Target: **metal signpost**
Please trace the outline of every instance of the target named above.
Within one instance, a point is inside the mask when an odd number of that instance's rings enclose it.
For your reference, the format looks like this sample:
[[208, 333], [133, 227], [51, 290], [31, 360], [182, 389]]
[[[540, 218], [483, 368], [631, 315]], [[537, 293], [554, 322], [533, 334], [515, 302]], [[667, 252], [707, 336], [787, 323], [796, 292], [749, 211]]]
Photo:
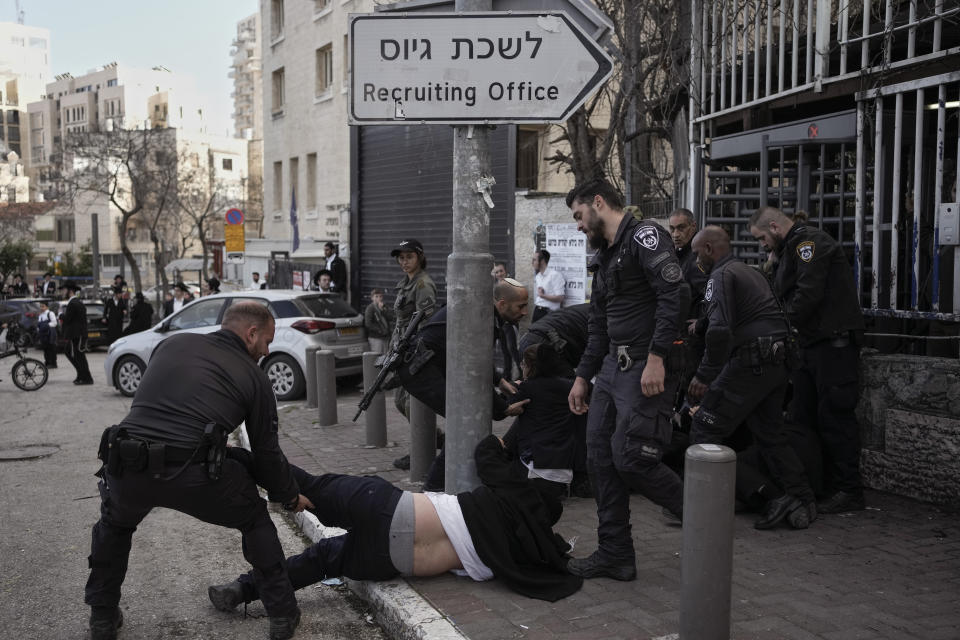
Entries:
[[235, 264], [243, 264], [245, 259], [244, 253], [245, 249], [244, 216], [241, 210], [236, 208], [230, 208], [225, 215], [225, 225], [224, 229], [225, 239], [225, 262]]
[[[557, 0], [557, 10], [492, 12], [494, 0], [455, 0], [455, 13], [388, 12], [350, 15], [351, 73], [349, 124], [455, 124], [453, 154], [453, 252], [448, 259], [447, 286], [447, 390], [445, 491], [453, 494], [479, 486], [473, 454], [476, 444], [491, 431], [490, 373], [492, 369], [493, 320], [492, 295], [489, 273], [494, 258], [489, 252], [489, 209], [494, 207], [488, 124], [562, 122], [612, 74], [613, 62], [586, 31], [561, 8], [569, 6], [580, 19], [591, 11], [574, 0]], [[598, 37], [608, 31], [606, 17], [593, 33]]]

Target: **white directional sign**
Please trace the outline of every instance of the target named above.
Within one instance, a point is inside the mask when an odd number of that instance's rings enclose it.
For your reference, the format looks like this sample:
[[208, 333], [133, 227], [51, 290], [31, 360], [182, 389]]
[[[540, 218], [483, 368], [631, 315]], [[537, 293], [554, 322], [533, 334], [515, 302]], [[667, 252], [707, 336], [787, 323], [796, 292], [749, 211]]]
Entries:
[[608, 55], [561, 10], [541, 13], [485, 13], [354, 14], [350, 16], [351, 69], [350, 124], [442, 123], [494, 123], [549, 122], [565, 120], [587, 97], [611, 75], [613, 63]]

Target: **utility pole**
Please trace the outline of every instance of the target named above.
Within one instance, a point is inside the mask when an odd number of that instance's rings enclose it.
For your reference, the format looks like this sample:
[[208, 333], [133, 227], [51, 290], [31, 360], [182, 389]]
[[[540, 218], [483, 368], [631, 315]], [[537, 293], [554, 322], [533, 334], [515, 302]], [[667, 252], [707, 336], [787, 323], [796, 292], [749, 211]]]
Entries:
[[99, 236], [98, 213], [91, 213], [91, 241], [92, 263], [92, 270], [93, 286], [99, 290], [100, 280], [100, 263]]
[[[492, 292], [489, 274], [493, 258], [489, 251], [489, 212], [492, 169], [489, 146], [490, 129], [486, 126], [454, 126], [453, 170], [453, 252], [448, 259], [447, 286], [448, 316], [447, 321], [446, 438], [445, 489], [449, 495], [473, 489], [479, 485], [473, 453], [477, 443], [492, 431], [491, 373], [493, 365], [493, 321]], [[492, 0], [455, 0], [455, 12], [492, 11]]]

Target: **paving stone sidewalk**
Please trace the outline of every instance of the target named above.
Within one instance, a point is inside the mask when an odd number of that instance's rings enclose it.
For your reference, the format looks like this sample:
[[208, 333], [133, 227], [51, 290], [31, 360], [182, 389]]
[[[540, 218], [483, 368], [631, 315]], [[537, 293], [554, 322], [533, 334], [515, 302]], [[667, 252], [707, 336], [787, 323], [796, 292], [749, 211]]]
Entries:
[[[867, 493], [868, 511], [821, 517], [807, 530], [755, 531], [750, 514], [736, 516], [731, 637], [736, 640], [838, 640], [887, 639], [960, 640], [960, 516], [954, 512], [900, 497], [871, 491]], [[452, 575], [423, 579], [410, 578], [406, 581], [471, 640], [540, 639], [675, 639], [679, 619], [681, 527], [667, 524], [655, 505], [636, 495], [632, 501], [633, 536], [638, 555], [638, 580], [626, 583], [605, 579], [586, 580], [581, 591], [559, 602], [549, 603], [516, 595], [497, 581], [481, 583]], [[360, 393], [339, 391], [340, 424], [323, 428], [316, 424], [317, 411], [297, 402], [280, 406], [281, 444], [290, 461], [314, 473], [377, 474], [405, 489], [419, 490], [419, 484], [409, 482], [408, 473], [394, 468], [391, 461], [408, 452], [409, 428], [388, 397], [388, 448], [366, 448], [364, 418], [351, 424]], [[574, 556], [588, 555], [596, 546], [596, 512], [593, 500], [572, 498], [565, 502], [564, 514], [556, 529], [566, 538], [577, 537]], [[496, 434], [506, 431], [507, 422], [494, 424]]]

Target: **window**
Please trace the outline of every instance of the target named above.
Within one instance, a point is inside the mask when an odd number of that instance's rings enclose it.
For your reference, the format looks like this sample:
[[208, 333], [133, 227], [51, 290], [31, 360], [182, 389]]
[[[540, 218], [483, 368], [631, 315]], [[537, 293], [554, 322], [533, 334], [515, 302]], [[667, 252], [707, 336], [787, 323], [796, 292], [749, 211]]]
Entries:
[[329, 91], [333, 81], [333, 60], [332, 45], [328, 44], [321, 48], [316, 50], [316, 85], [315, 96], [318, 97], [324, 96]]
[[222, 169], [225, 171], [233, 171], [233, 160], [230, 158], [222, 158]]
[[56, 220], [56, 233], [55, 240], [61, 242], [75, 242], [75, 220], [71, 217], [58, 217]]
[[315, 209], [316, 207], [317, 153], [311, 153], [307, 155], [307, 170], [306, 200], [305, 204], [307, 209]]
[[272, 72], [272, 110], [274, 115], [282, 114], [283, 108], [285, 103], [284, 96], [284, 69], [282, 67]]
[[299, 159], [296, 157], [292, 157], [289, 162], [290, 182], [290, 188], [293, 193], [299, 192]]
[[284, 32], [284, 9], [283, 0], [271, 0], [271, 40], [275, 40], [281, 37]]
[[516, 188], [534, 190], [538, 189], [539, 157], [539, 131], [518, 129], [517, 134], [516, 167]]
[[43, 38], [31, 37], [29, 40], [30, 47], [46, 49], [47, 47], [47, 40]]
[[193, 329], [203, 327], [212, 327], [218, 324], [221, 309], [224, 303], [224, 299], [213, 299], [211, 300], [199, 300], [188, 305], [172, 317], [167, 326], [167, 330]]
[[112, 87], [117, 86], [118, 81], [116, 80], [118, 79], [108, 79], [107, 82], [106, 86], [108, 87]]
[[278, 211], [282, 210], [283, 189], [282, 186], [282, 162], [278, 161], [273, 163], [273, 198], [274, 210]]

